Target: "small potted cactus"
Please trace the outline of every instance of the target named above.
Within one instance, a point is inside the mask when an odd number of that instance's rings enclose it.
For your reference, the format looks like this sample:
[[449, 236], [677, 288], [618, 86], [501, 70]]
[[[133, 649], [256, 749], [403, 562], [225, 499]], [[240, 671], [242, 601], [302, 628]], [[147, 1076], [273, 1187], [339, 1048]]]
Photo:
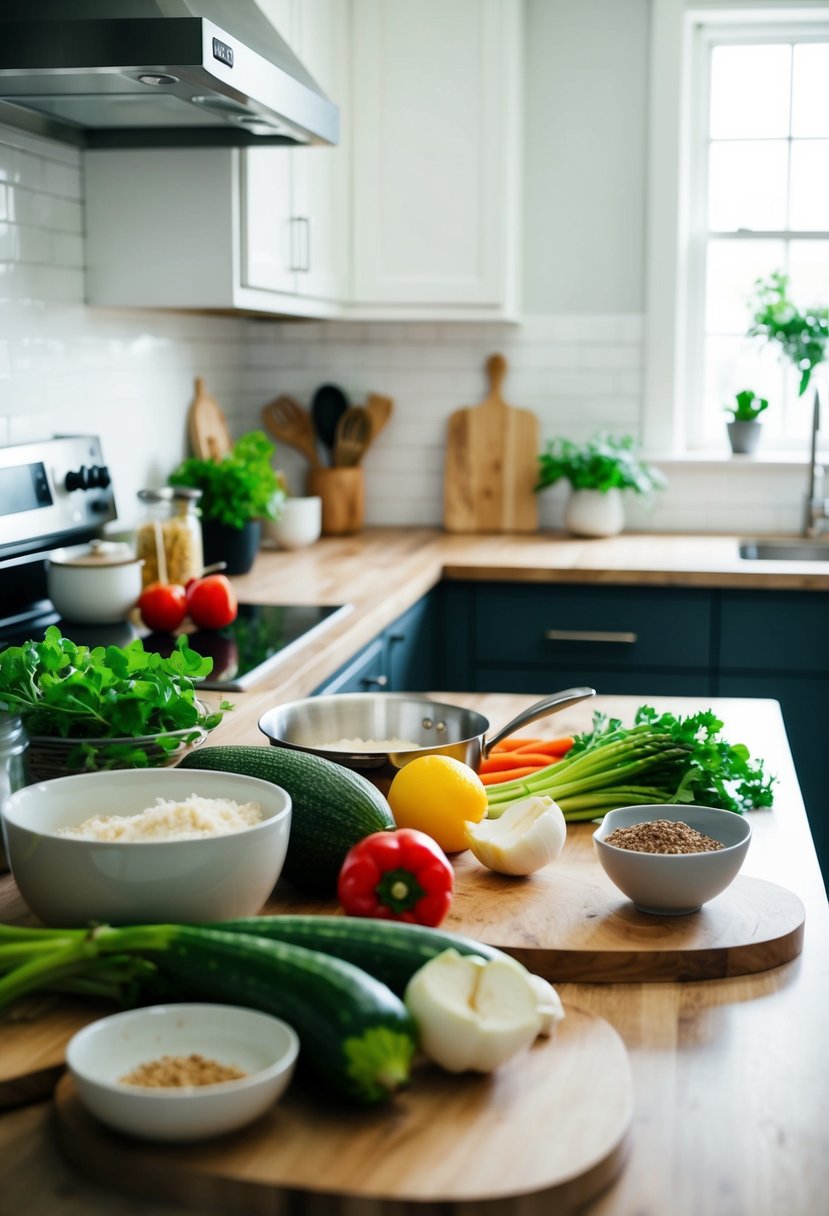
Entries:
[[749, 454], [755, 451], [760, 440], [762, 427], [760, 416], [768, 407], [768, 400], [757, 396], [753, 390], [745, 389], [735, 394], [736, 405], [726, 406], [726, 411], [732, 415], [732, 420], [726, 425], [733, 454]]

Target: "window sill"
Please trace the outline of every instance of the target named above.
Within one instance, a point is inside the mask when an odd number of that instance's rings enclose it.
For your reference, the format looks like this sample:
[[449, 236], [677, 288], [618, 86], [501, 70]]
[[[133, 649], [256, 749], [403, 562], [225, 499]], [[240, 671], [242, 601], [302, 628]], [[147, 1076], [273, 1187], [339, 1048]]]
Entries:
[[[647, 460], [661, 468], [671, 467], [680, 468], [684, 467], [697, 469], [716, 468], [726, 465], [733, 470], [761, 467], [766, 470], [802, 468], [808, 467], [809, 459], [808, 454], [803, 452], [770, 451], [748, 454], [733, 454], [729, 452], [721, 452], [648, 453]], [[822, 462], [829, 464], [829, 455], [820, 458]]]

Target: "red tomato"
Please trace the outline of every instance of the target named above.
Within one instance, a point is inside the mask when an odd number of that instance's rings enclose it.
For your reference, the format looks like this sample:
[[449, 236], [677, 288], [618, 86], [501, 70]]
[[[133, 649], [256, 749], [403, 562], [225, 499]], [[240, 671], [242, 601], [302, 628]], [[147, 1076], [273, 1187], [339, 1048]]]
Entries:
[[225, 575], [214, 574], [197, 581], [196, 585], [190, 588], [187, 598], [188, 611], [193, 621], [199, 628], [216, 630], [225, 627], [235, 620], [238, 614], [238, 607], [236, 595], [232, 585]]
[[143, 621], [151, 630], [171, 631], [177, 628], [184, 620], [187, 610], [187, 603], [184, 588], [179, 585], [156, 583], [152, 583], [144, 590], [138, 602], [139, 611]]

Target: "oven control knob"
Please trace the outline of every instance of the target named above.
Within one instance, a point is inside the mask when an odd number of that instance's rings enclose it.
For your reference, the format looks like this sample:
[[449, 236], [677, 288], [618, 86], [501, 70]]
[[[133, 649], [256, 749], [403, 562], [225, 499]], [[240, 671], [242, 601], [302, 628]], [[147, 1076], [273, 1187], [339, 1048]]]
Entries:
[[111, 476], [107, 466], [88, 466], [82, 466], [77, 470], [71, 470], [66, 475], [64, 484], [67, 491], [98, 489], [107, 489], [111, 483]]
[[70, 492], [80, 489], [87, 490], [91, 487], [90, 476], [91, 470], [85, 466], [81, 466], [79, 470], [71, 470], [66, 475], [64, 484], [67, 491]]
[[111, 476], [107, 466], [99, 466], [93, 465], [89, 470], [89, 484], [90, 488], [96, 488], [105, 489], [109, 487], [111, 483]]

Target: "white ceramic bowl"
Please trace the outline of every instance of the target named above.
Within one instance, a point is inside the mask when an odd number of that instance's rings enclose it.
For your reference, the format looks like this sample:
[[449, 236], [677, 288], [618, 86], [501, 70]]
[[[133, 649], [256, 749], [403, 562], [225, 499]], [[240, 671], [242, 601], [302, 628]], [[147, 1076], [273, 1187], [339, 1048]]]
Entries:
[[[259, 778], [203, 770], [149, 769], [91, 773], [64, 777], [26, 787], [9, 796], [2, 809], [3, 829], [8, 861], [21, 893], [34, 914], [51, 926], [81, 926], [93, 920], [113, 924], [168, 922], [204, 922], [253, 915], [260, 911], [280, 875], [287, 849], [291, 817], [291, 799], [283, 789]], [[161, 799], [185, 798], [194, 793], [206, 797], [259, 802], [267, 817], [261, 824], [238, 832], [199, 839], [137, 842], [107, 842], [56, 835], [58, 828], [77, 825], [96, 814], [134, 815]]]
[[290, 550], [306, 547], [314, 543], [321, 536], [322, 516], [322, 499], [318, 496], [287, 498], [282, 505], [278, 520], [265, 522], [266, 535], [281, 547]]
[[[299, 1048], [298, 1036], [290, 1026], [273, 1016], [246, 1008], [209, 1004], [174, 1004], [141, 1008], [99, 1019], [75, 1034], [67, 1046], [66, 1060], [80, 1099], [98, 1119], [129, 1135], [158, 1140], [181, 1141], [211, 1137], [237, 1129], [263, 1114], [285, 1091], [293, 1075]], [[210, 1085], [163, 1089], [122, 1084], [119, 1079], [140, 1065], [165, 1056], [188, 1056], [194, 1053], [226, 1065], [234, 1065], [249, 1074], [242, 1079]]]
[[[694, 912], [726, 889], [740, 870], [750, 843], [751, 827], [746, 817], [729, 811], [694, 805], [670, 804], [619, 808], [606, 814], [593, 836], [599, 861], [611, 880], [641, 911], [662, 915], [679, 915]], [[657, 819], [681, 821], [700, 832], [722, 842], [725, 847], [717, 851], [683, 854], [662, 854], [633, 851], [607, 844], [605, 838], [617, 829]]]

